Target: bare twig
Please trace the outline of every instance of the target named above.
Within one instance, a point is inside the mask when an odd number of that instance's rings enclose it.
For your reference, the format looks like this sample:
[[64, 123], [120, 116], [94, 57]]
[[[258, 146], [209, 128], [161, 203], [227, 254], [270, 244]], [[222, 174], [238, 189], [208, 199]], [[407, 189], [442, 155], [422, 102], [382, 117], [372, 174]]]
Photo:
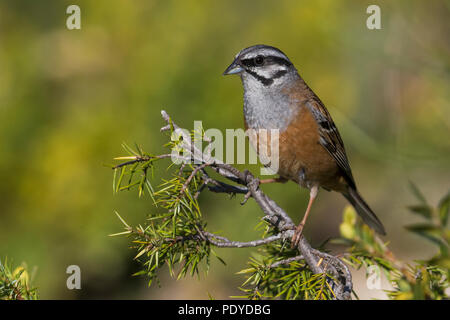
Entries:
[[297, 256], [289, 258], [279, 261], [276, 262], [270, 265], [269, 268], [275, 268], [282, 265], [290, 264], [292, 262], [297, 261], [304, 260], [304, 257], [302, 255], [298, 255], [300, 256]]
[[[282, 235], [280, 234], [275, 235], [262, 239], [255, 240], [246, 242], [234, 241], [228, 239], [228, 238], [217, 235], [206, 231], [200, 230], [199, 234], [187, 236], [179, 236], [172, 238], [165, 238], [163, 242], [171, 243], [175, 243], [194, 240], [195, 241], [206, 241], [217, 247], [228, 248], [233, 248], [255, 247], [263, 245], [282, 239]], [[145, 236], [150, 243], [151, 239], [149, 237], [137, 229], [129, 229], [131, 232], [140, 236]]]
[[238, 248], [247, 247], [255, 247], [263, 245], [282, 239], [282, 234], [275, 235], [262, 239], [255, 240], [247, 242], [232, 241], [228, 239], [223, 237], [219, 237], [214, 234], [206, 232], [202, 232], [206, 237], [208, 242], [209, 242], [215, 246], [220, 247], [234, 247]]

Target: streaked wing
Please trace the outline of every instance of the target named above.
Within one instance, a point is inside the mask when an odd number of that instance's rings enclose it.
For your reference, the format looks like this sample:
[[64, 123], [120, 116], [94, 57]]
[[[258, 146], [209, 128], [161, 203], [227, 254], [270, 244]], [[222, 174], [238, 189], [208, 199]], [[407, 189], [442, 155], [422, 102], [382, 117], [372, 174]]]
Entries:
[[306, 106], [308, 107], [318, 124], [319, 130], [319, 142], [328, 152], [336, 162], [342, 171], [347, 182], [351, 187], [356, 188], [354, 180], [344, 146], [342, 139], [328, 111], [317, 97], [315, 97], [306, 101]]

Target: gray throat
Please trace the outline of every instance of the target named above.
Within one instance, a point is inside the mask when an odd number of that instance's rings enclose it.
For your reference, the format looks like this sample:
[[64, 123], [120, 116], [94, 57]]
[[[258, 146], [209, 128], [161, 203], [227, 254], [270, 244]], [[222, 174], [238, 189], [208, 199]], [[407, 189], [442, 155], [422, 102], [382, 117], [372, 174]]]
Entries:
[[248, 128], [255, 129], [279, 129], [281, 133], [287, 128], [290, 122], [298, 111], [298, 104], [286, 94], [283, 93], [283, 89], [288, 89], [295, 82], [297, 75], [287, 75], [283, 81], [279, 83], [274, 83], [270, 86], [266, 86], [250, 76], [245, 74], [241, 76], [244, 89], [244, 115]]

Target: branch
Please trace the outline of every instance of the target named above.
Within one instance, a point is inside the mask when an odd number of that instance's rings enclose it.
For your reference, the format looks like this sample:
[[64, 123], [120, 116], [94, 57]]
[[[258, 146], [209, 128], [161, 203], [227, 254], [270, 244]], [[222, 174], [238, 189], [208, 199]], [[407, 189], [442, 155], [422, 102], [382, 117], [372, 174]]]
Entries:
[[[183, 185], [180, 193], [184, 192], [195, 176], [199, 175], [202, 182], [194, 198], [207, 187], [209, 191], [233, 195], [238, 194], [245, 194], [244, 204], [250, 198], [254, 199], [264, 214], [263, 218], [271, 224], [278, 233], [263, 239], [246, 242], [233, 241], [223, 237], [199, 229], [195, 236], [181, 237], [166, 240], [174, 242], [189, 240], [204, 241], [218, 247], [233, 247], [237, 248], [262, 246], [278, 240], [287, 241], [292, 239], [296, 226], [287, 213], [274, 201], [265, 194], [259, 187], [260, 181], [249, 170], [241, 171], [231, 165], [222, 162], [199, 149], [188, 138], [178, 141], [180, 148], [187, 153], [177, 158], [189, 162], [193, 169]], [[299, 260], [304, 260], [314, 274], [331, 274], [332, 278], [327, 276], [327, 280], [336, 299], [343, 300], [350, 299], [352, 288], [352, 278], [348, 268], [339, 258], [313, 248], [302, 234], [296, 249], [300, 252], [298, 256], [280, 261], [271, 265], [272, 268], [277, 266]], [[116, 166], [115, 169], [126, 165], [171, 157], [171, 153], [157, 156], [136, 156], [129, 161]], [[164, 110], [160, 112], [167, 124], [160, 131], [175, 130], [180, 128]], [[226, 183], [210, 177], [206, 169], [213, 169], [218, 175], [235, 184]]]
[[[226, 247], [228, 248], [233, 247], [237, 248], [250, 247], [254, 247], [263, 245], [282, 239], [282, 234], [274, 235], [263, 239], [255, 240], [247, 242], [232, 241], [224, 237], [220, 237], [214, 234], [207, 232], [202, 233], [206, 236], [207, 241], [217, 247]], [[218, 241], [214, 239], [220, 240]]]
[[[191, 156], [202, 155], [202, 159], [195, 159], [202, 162], [197, 168], [203, 172], [204, 180], [210, 191], [226, 193], [230, 194], [243, 193], [247, 194], [253, 198], [259, 206], [265, 215], [264, 218], [281, 232], [274, 236], [245, 243], [230, 240], [223, 238], [219, 241], [213, 240], [214, 235], [210, 234], [207, 237], [208, 241], [217, 246], [224, 247], [245, 247], [262, 245], [277, 240], [284, 240], [292, 238], [296, 226], [286, 212], [264, 193], [259, 187], [259, 180], [248, 171], [241, 171], [230, 165], [223, 163], [195, 148], [195, 146], [187, 141], [183, 141], [185, 150], [191, 150]], [[302, 255], [296, 258], [302, 257], [314, 273], [326, 273], [326, 266], [318, 262], [322, 259], [326, 260], [327, 264], [332, 273], [339, 281], [331, 281], [336, 295], [337, 299], [350, 299], [350, 295], [352, 290], [352, 281], [351, 274], [347, 266], [338, 258], [331, 255], [312, 248], [304, 236], [302, 235], [297, 248]], [[206, 173], [203, 169], [207, 166], [210, 166], [220, 175], [227, 179], [240, 185], [238, 186], [229, 185], [211, 178]], [[161, 113], [163, 118], [168, 124], [160, 130], [166, 130], [172, 126], [176, 129], [179, 128], [171, 119], [169, 115], [163, 110]]]
[[269, 268], [275, 268], [281, 265], [291, 264], [289, 263], [296, 261], [304, 260], [304, 257], [302, 255], [298, 255], [300, 256], [297, 256], [282, 260], [274, 263], [269, 266]]

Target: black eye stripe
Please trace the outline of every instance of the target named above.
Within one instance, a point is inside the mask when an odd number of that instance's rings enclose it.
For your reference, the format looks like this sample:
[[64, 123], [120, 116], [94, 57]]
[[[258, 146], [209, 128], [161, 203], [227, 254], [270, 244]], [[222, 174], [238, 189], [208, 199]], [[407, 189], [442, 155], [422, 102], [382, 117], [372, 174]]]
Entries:
[[269, 56], [266, 58], [269, 64], [271, 61], [272, 63], [280, 65], [291, 66], [291, 63], [287, 60], [283, 58], [276, 56]]
[[275, 73], [271, 78], [267, 78], [263, 76], [252, 70], [253, 68], [257, 68], [263, 65], [257, 65], [256, 57], [263, 57], [264, 61], [264, 65], [283, 65], [289, 67], [293, 65], [287, 60], [281, 57], [277, 56], [257, 56], [255, 57], [241, 60], [240, 63], [244, 68], [248, 74], [249, 74], [259, 81], [265, 86], [271, 85], [275, 81], [273, 80], [283, 76], [289, 71], [285, 70], [280, 70]]
[[[291, 63], [287, 60], [281, 57], [275, 56], [268, 56], [264, 57], [265, 64], [276, 64], [280, 65], [291, 66]], [[255, 58], [251, 58], [249, 59], [243, 59], [241, 60], [241, 64], [246, 67], [257, 67], [257, 65], [255, 63]]]
[[241, 62], [242, 65], [246, 67], [255, 67], [254, 59], [242, 59]]

